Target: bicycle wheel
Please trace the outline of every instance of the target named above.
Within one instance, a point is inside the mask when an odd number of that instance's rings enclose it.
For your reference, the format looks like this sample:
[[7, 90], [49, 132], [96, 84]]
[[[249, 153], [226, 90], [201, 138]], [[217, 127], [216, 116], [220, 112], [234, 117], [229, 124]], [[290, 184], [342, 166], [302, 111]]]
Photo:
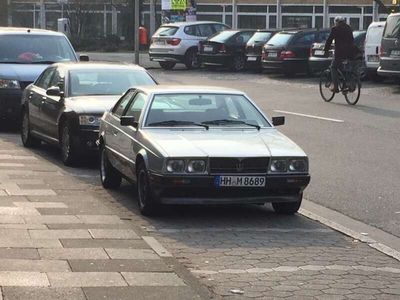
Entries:
[[343, 93], [347, 103], [351, 105], [355, 105], [358, 101], [360, 97], [361, 87], [361, 81], [358, 75], [353, 73], [352, 72], [348, 79], [347, 84], [347, 90]]
[[319, 86], [320, 94], [324, 101], [329, 102], [334, 98], [335, 94], [335, 92], [331, 92], [330, 88], [332, 81], [331, 77], [331, 73], [329, 69], [327, 69], [321, 73]]

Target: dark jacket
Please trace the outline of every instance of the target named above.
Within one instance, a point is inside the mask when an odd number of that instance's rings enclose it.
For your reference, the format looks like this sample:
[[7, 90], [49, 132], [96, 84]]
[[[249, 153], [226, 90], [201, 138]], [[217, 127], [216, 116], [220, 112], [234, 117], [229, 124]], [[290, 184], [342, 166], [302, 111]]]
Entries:
[[332, 27], [331, 32], [326, 42], [324, 51], [329, 51], [333, 40], [335, 40], [335, 59], [353, 59], [357, 53], [357, 48], [354, 43], [354, 39], [353, 34], [351, 27], [344, 22], [340, 22], [337, 26]]

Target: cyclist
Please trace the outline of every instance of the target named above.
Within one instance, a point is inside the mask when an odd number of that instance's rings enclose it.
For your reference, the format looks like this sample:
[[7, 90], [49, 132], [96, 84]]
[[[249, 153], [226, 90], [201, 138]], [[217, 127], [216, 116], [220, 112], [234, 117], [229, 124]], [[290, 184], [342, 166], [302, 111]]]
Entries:
[[338, 74], [337, 70], [341, 65], [344, 60], [349, 59], [353, 59], [355, 55], [355, 49], [357, 49], [354, 43], [352, 28], [345, 23], [345, 18], [341, 16], [337, 16], [334, 20], [335, 24], [332, 28], [329, 36], [326, 42], [324, 50], [326, 55], [327, 55], [330, 48], [333, 40], [335, 40], [335, 48], [334, 57], [332, 61], [331, 68], [331, 72], [332, 82], [330, 88], [331, 92], [338, 92]]

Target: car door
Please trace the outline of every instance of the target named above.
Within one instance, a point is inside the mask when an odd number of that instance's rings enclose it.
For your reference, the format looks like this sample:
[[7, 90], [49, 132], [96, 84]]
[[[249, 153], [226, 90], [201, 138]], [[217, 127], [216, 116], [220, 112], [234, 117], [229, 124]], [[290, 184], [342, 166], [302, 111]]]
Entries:
[[34, 84], [33, 84], [28, 92], [29, 110], [29, 117], [30, 123], [32, 130], [37, 132], [43, 135], [45, 128], [42, 118], [41, 113], [41, 105], [44, 97], [46, 97], [46, 91], [48, 87], [55, 70], [55, 67], [49, 67], [43, 72]]
[[[64, 97], [46, 95], [42, 97], [41, 106], [41, 119], [43, 123], [44, 127], [44, 134], [53, 139], [58, 139], [58, 118], [61, 112], [64, 105]], [[54, 70], [53, 75], [48, 87], [59, 86], [60, 90], [64, 92], [64, 85], [62, 81], [64, 77], [63, 71], [60, 67]]]
[[240, 32], [237, 34], [232, 38], [231, 37], [231, 42], [232, 52], [235, 53], [243, 54], [245, 53], [245, 49], [248, 41], [254, 33], [254, 31], [242, 31], [244, 32]]

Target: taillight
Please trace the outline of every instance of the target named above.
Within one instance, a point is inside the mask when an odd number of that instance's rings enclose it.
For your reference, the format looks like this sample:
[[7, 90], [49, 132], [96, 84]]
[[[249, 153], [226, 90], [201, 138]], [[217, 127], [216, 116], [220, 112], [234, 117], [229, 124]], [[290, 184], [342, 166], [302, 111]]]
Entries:
[[220, 53], [226, 53], [226, 46], [223, 44], [221, 44], [219, 50]]
[[263, 48], [261, 56], [264, 61], [266, 58], [266, 53], [264, 49]]
[[280, 59], [293, 58], [295, 57], [295, 53], [291, 51], [281, 51], [280, 55]]
[[379, 56], [383, 56], [384, 52], [384, 50], [382, 46], [380, 46], [379, 51]]
[[177, 38], [174, 38], [166, 40], [166, 43], [170, 45], [175, 46], [179, 45], [179, 44], [181, 41], [181, 39]]

